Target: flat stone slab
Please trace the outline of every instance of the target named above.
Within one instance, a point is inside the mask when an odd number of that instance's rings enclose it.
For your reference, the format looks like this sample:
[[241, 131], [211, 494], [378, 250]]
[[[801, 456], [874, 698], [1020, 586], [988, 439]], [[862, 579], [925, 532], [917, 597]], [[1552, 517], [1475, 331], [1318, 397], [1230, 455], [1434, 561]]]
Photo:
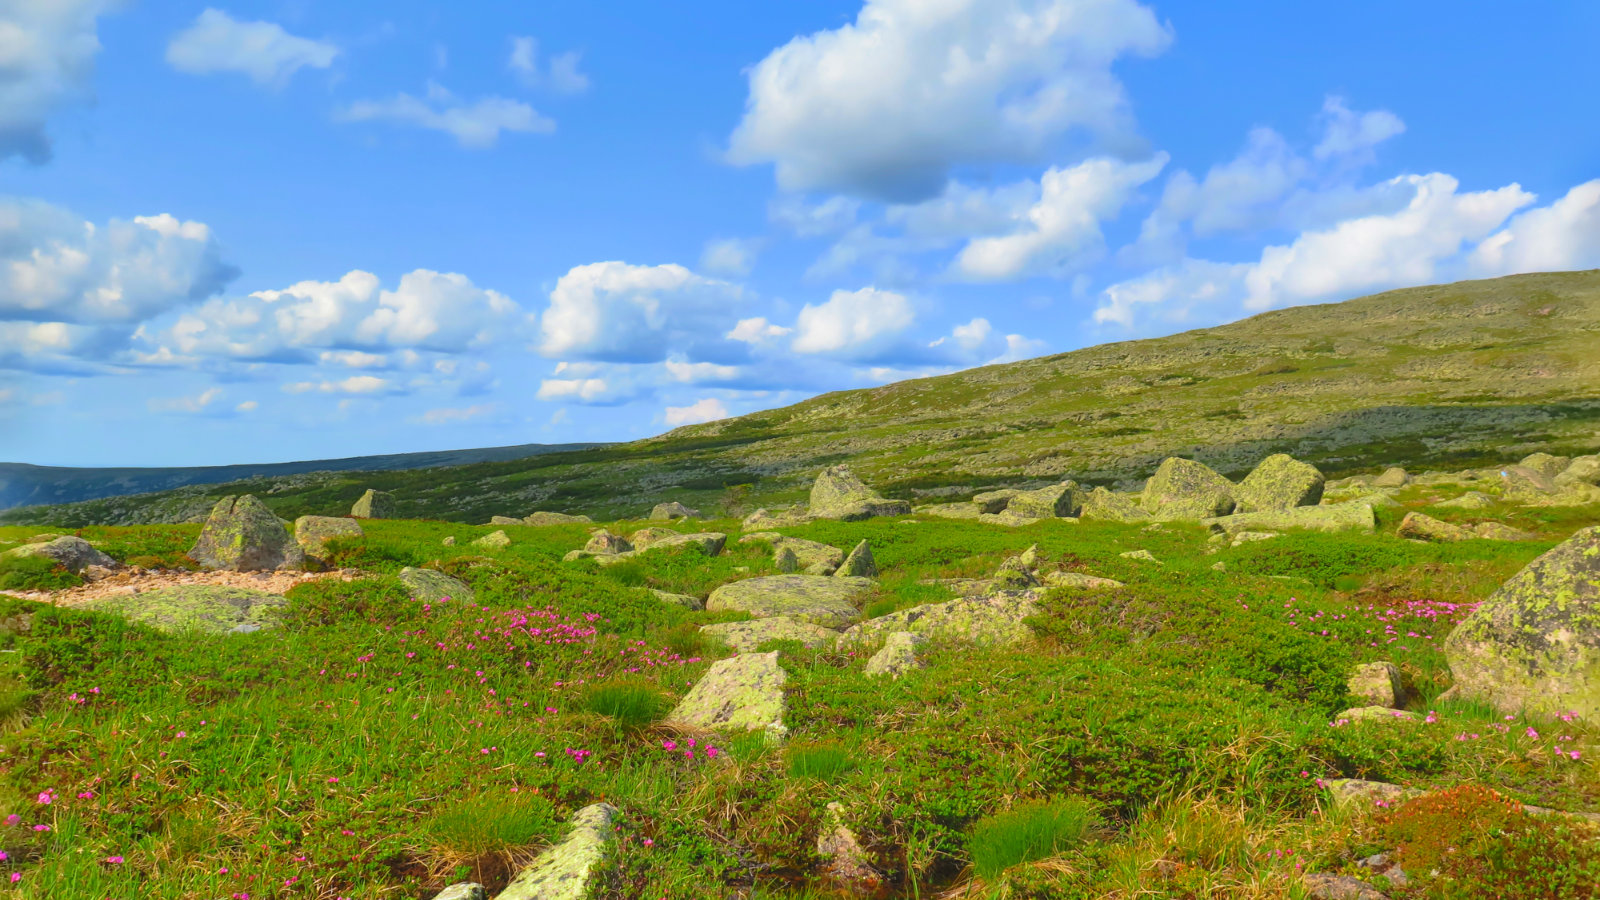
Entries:
[[397, 577], [411, 592], [413, 598], [426, 603], [437, 603], [447, 599], [459, 602], [470, 602], [475, 600], [475, 593], [465, 582], [437, 570], [412, 567], [405, 567]]
[[669, 716], [666, 722], [685, 727], [712, 730], [770, 731], [782, 734], [785, 705], [783, 691], [787, 676], [778, 663], [778, 652], [749, 653], [716, 662], [682, 700]]
[[793, 574], [752, 578], [725, 585], [712, 592], [705, 607], [711, 611], [744, 611], [758, 618], [785, 616], [830, 628], [843, 628], [860, 617], [855, 601], [870, 589], [872, 582], [865, 578]]
[[658, 599], [664, 602], [680, 606], [692, 610], [699, 611], [705, 608], [703, 601], [691, 595], [673, 593], [659, 590], [651, 589], [651, 593]]
[[774, 640], [790, 640], [799, 642], [809, 649], [823, 646], [837, 639], [839, 635], [837, 631], [812, 623], [788, 617], [775, 617], [742, 622], [721, 623], [702, 627], [701, 633], [717, 638], [736, 652], [743, 653], [754, 651], [763, 643]]
[[122, 594], [103, 598], [84, 604], [84, 608], [119, 614], [133, 621], [171, 633], [194, 631], [217, 634], [233, 632], [246, 633], [277, 626], [277, 613], [287, 604], [285, 598], [280, 595], [234, 587], [203, 585], [180, 585], [136, 594]]
[[905, 609], [863, 622], [847, 630], [841, 640], [842, 644], [873, 643], [895, 632], [908, 632], [934, 639], [985, 645], [1007, 645], [1016, 643], [1031, 637], [1031, 631], [1022, 620], [1039, 612], [1033, 592], [1021, 592], [959, 599]]
[[1347, 502], [1238, 514], [1204, 519], [1201, 524], [1212, 529], [1232, 533], [1242, 531], [1279, 531], [1298, 529], [1326, 532], [1355, 531], [1373, 532], [1376, 527], [1376, 519], [1371, 505], [1363, 502]]
[[620, 811], [606, 803], [597, 803], [579, 810], [572, 820], [573, 829], [564, 840], [541, 853], [530, 866], [522, 870], [502, 892], [497, 895], [497, 900], [581, 900], [587, 890], [590, 870], [601, 860], [614, 835], [612, 824]]
[[1050, 572], [1042, 576], [1043, 581], [1048, 585], [1061, 587], [1069, 587], [1092, 590], [1105, 590], [1121, 588], [1126, 585], [1122, 582], [1113, 579], [1072, 572]]

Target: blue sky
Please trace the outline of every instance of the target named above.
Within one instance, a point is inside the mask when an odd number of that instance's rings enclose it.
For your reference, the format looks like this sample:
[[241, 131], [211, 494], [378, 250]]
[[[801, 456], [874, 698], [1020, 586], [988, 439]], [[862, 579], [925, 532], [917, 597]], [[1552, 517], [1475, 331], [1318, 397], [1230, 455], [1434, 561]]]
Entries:
[[205, 465], [537, 442], [622, 440], [861, 386], [1231, 321], [1269, 308], [1339, 299], [1410, 284], [1600, 265], [1600, 121], [1591, 112], [1600, 6], [1541, 3], [1539, 15], [1507, 15], [1488, 4], [1360, 2], [1263, 14], [1261, 4], [1095, 0], [885, 0], [765, 4], [156, 2], [11, 0], [0, 8], [0, 460], [60, 465]]

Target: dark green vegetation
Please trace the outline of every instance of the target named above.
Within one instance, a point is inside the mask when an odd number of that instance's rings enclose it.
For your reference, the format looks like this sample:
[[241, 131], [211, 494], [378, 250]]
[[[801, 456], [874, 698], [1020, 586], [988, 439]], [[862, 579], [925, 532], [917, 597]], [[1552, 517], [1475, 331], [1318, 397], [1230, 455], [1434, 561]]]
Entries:
[[[1437, 646], [1466, 609], [1534, 557], [1600, 516], [1597, 511], [1529, 509], [1497, 517], [1539, 535], [1536, 542], [1411, 543], [1392, 537], [1397, 509], [1378, 536], [1294, 535], [1208, 553], [1201, 529], [1048, 520], [1016, 530], [954, 520], [819, 522], [783, 531], [847, 548], [866, 538], [884, 574], [862, 605], [876, 612], [950, 596], [922, 579], [988, 576], [1004, 558], [1037, 542], [1042, 566], [1122, 579], [1120, 591], [1050, 591], [1023, 647], [983, 650], [937, 642], [924, 647], [927, 667], [890, 682], [865, 678], [862, 651], [784, 649], [790, 741], [771, 747], [758, 735], [685, 735], [659, 722], [720, 651], [695, 626], [739, 615], [694, 612], [657, 600], [645, 587], [703, 596], [727, 580], [772, 572], [766, 547], [736, 544], [736, 522], [682, 525], [730, 532], [728, 552], [711, 560], [692, 550], [646, 554], [610, 568], [559, 560], [588, 537], [585, 526], [506, 527], [513, 546], [488, 553], [466, 545], [492, 528], [408, 521], [367, 522], [368, 539], [335, 559], [370, 576], [296, 587], [280, 629], [231, 636], [164, 635], [103, 615], [0, 599], [10, 652], [0, 658], [0, 801], [1, 880], [16, 871], [19, 897], [420, 898], [457, 879], [502, 886], [524, 859], [563, 834], [572, 811], [601, 798], [623, 808], [619, 839], [596, 875], [591, 898], [822, 897], [816, 839], [835, 800], [894, 897], [930, 897], [951, 889], [1016, 898], [1303, 897], [1302, 871], [1358, 873], [1354, 860], [1382, 849], [1425, 860], [1417, 834], [1455, 834], [1483, 852], [1430, 878], [1424, 861], [1396, 897], [1591, 897], [1549, 887], [1592, 873], [1594, 843], [1575, 824], [1510, 815], [1486, 820], [1479, 806], [1399, 808], [1392, 819], [1332, 810], [1317, 779], [1355, 776], [1433, 790], [1474, 783], [1516, 800], [1567, 810], [1600, 809], [1592, 724], [1504, 717], [1478, 704], [1438, 701], [1450, 680]], [[1396, 662], [1411, 687], [1417, 721], [1336, 724], [1351, 664], [1380, 659]], [[113, 556], [167, 559], [194, 539], [193, 525], [85, 530]], [[416, 603], [391, 576], [406, 565], [434, 566], [472, 583], [480, 606]], [[1399, 496], [1418, 509], [1446, 496], [1416, 485]], [[36, 529], [0, 527], [0, 542], [21, 542]], [[1147, 548], [1161, 565], [1119, 555]], [[1429, 509], [1456, 522], [1473, 513]]]
[[182, 521], [205, 512], [220, 495], [253, 491], [282, 513], [344, 514], [367, 486], [399, 493], [401, 516], [471, 522], [542, 509], [613, 517], [639, 515], [664, 498], [728, 516], [801, 499], [819, 467], [843, 460], [889, 497], [915, 500], [1068, 477], [1096, 484], [1146, 478], [1165, 455], [1188, 455], [1236, 477], [1273, 452], [1288, 452], [1333, 476], [1397, 465], [1455, 469], [1532, 451], [1593, 452], [1600, 417], [1600, 271], [1530, 275], [1396, 291], [1336, 304], [1273, 311], [1238, 323], [1158, 339], [1116, 344], [876, 388], [827, 394], [793, 406], [673, 431], [658, 438], [582, 451], [447, 469], [307, 476], [78, 504], [60, 510], [13, 510], [4, 520], [64, 524]]

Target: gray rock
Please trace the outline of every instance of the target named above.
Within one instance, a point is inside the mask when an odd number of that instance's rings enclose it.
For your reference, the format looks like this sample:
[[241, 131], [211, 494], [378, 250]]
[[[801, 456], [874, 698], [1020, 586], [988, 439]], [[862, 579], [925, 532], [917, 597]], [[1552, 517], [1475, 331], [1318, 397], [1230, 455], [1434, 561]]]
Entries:
[[512, 539], [502, 530], [498, 530], [471, 541], [471, 546], [488, 549], [503, 549], [511, 545]]
[[672, 593], [659, 590], [651, 589], [651, 593], [659, 600], [689, 609], [698, 611], [704, 609], [704, 601], [691, 595]]
[[653, 508], [649, 516], [650, 521], [671, 521], [686, 518], [700, 518], [699, 510], [692, 509], [677, 501], [673, 501], [658, 504]]
[[1004, 511], [1015, 517], [1029, 519], [1077, 517], [1081, 512], [1086, 493], [1075, 481], [1067, 481], [1062, 483], [1031, 491], [1019, 491], [1011, 497]]
[[327, 558], [327, 544], [334, 539], [360, 540], [364, 538], [364, 532], [359, 523], [352, 518], [313, 516], [302, 516], [294, 521], [294, 537], [306, 557], [321, 562]]
[[895, 632], [888, 635], [882, 648], [869, 658], [864, 669], [864, 674], [869, 677], [887, 676], [895, 680], [906, 672], [921, 667], [915, 648], [926, 641], [925, 637], [912, 632]]
[[1073, 572], [1052, 572], [1044, 575], [1043, 579], [1046, 584], [1053, 586], [1095, 590], [1113, 589], [1125, 587], [1124, 583], [1117, 580]]
[[1565, 470], [1553, 479], [1553, 483], [1560, 488], [1579, 483], [1595, 486], [1600, 486], [1600, 455], [1590, 455], [1574, 458]]
[[1495, 502], [1493, 498], [1486, 494], [1478, 491], [1469, 491], [1453, 499], [1434, 504], [1437, 508], [1460, 509], [1476, 511], [1486, 510], [1492, 508]]
[[857, 601], [871, 589], [871, 583], [867, 578], [803, 575], [777, 575], [741, 580], [716, 588], [707, 599], [706, 608], [711, 611], [744, 611], [757, 618], [785, 616], [830, 628], [842, 628], [859, 618]]
[[1571, 457], [1557, 456], [1542, 452], [1536, 452], [1526, 457], [1519, 462], [1520, 466], [1530, 469], [1552, 480], [1566, 470], [1572, 461]]
[[1552, 478], [1537, 470], [1517, 465], [1501, 468], [1499, 479], [1502, 499], [1512, 502], [1530, 504], [1541, 504], [1559, 491]]
[[611, 554], [631, 551], [635, 548], [627, 539], [611, 533], [605, 529], [598, 529], [593, 533], [583, 549], [586, 553], [595, 554]]
[[1020, 564], [1025, 568], [1031, 570], [1037, 567], [1038, 563], [1038, 544], [1032, 544], [1021, 554], [1017, 558]]
[[779, 547], [774, 554], [774, 566], [780, 573], [791, 574], [800, 570], [798, 558], [793, 549], [786, 547]]
[[782, 728], [785, 705], [783, 689], [787, 676], [778, 663], [778, 652], [748, 653], [715, 662], [671, 713], [666, 721], [685, 727], [716, 730], [771, 731]]
[[392, 518], [394, 514], [394, 496], [390, 493], [369, 489], [354, 504], [351, 511], [351, 515], [356, 518], [381, 519]]
[[1161, 565], [1160, 561], [1146, 549], [1140, 549], [1123, 552], [1118, 555], [1123, 558], [1152, 562]]
[[1325, 481], [1323, 474], [1314, 466], [1294, 459], [1286, 454], [1275, 454], [1261, 461], [1256, 467], [1233, 491], [1238, 504], [1235, 512], [1244, 513], [1288, 509], [1305, 506], [1316, 506], [1321, 502]]
[[476, 883], [459, 883], [447, 887], [433, 898], [433, 900], [488, 900], [484, 887]]
[[811, 574], [831, 575], [843, 562], [846, 554], [840, 549], [820, 542], [790, 537], [774, 532], [757, 532], [743, 535], [737, 543], [764, 541], [770, 543], [776, 552], [787, 548], [795, 554], [799, 567]]
[[1371, 479], [1370, 486], [1378, 488], [1401, 488], [1410, 483], [1411, 478], [1405, 469], [1398, 467], [1390, 467], [1381, 474]]
[[871, 645], [885, 639], [891, 633], [904, 631], [922, 635], [934, 640], [996, 646], [1017, 644], [1030, 638], [1032, 633], [1022, 620], [1039, 612], [1034, 592], [1007, 592], [978, 597], [965, 597], [941, 603], [927, 604], [895, 612], [866, 621], [847, 629], [841, 639], [843, 645]]
[[990, 592], [1025, 591], [1039, 586], [1040, 582], [1031, 570], [1022, 561], [1020, 557], [1011, 557], [1003, 561], [990, 581]]
[[1403, 519], [1397, 531], [1398, 536], [1406, 539], [1433, 542], [1452, 542], [1472, 539], [1475, 535], [1470, 529], [1436, 519], [1419, 512], [1410, 512]]
[[861, 540], [832, 575], [836, 577], [876, 578], [879, 573], [869, 545], [866, 540]]
[[1358, 666], [1348, 680], [1347, 686], [1350, 693], [1367, 701], [1370, 705], [1398, 709], [1404, 706], [1405, 692], [1400, 671], [1392, 663], [1381, 661]]
[[1312, 900], [1387, 900], [1387, 896], [1364, 882], [1349, 876], [1321, 873], [1308, 873], [1303, 878], [1308, 897]]
[[1480, 539], [1512, 541], [1523, 541], [1536, 540], [1537, 536], [1533, 534], [1504, 524], [1505, 523], [1490, 521], [1477, 523], [1472, 529], [1473, 534]]
[[1141, 507], [1153, 517], [1160, 519], [1201, 519], [1229, 515], [1235, 508], [1235, 484], [1200, 462], [1171, 456], [1164, 461], [1146, 485], [1141, 500]]
[[1152, 516], [1139, 506], [1139, 496], [1112, 492], [1101, 486], [1088, 493], [1084, 499], [1080, 515], [1081, 519], [1094, 519], [1118, 522], [1135, 522], [1148, 521]]
[[304, 552], [290, 536], [285, 524], [253, 495], [223, 497], [213, 508], [197, 542], [187, 555], [205, 568], [238, 571], [252, 571], [301, 568], [304, 564]]
[[529, 526], [543, 526], [573, 524], [589, 524], [593, 522], [587, 515], [574, 515], [552, 512], [541, 512], [533, 512], [522, 520], [522, 524]]
[[16, 558], [29, 557], [45, 557], [77, 575], [94, 566], [109, 569], [119, 568], [120, 564], [113, 558], [94, 547], [87, 541], [74, 536], [60, 536], [50, 540], [30, 543], [5, 551], [4, 556]]
[[1009, 504], [1012, 498], [1023, 492], [1017, 489], [1003, 489], [976, 494], [972, 499], [972, 505], [976, 507], [976, 512], [986, 514], [996, 514], [1005, 510]]
[[242, 633], [277, 626], [279, 612], [287, 603], [282, 596], [253, 590], [217, 585], [175, 585], [166, 588], [135, 594], [118, 594], [94, 599], [84, 604], [85, 608], [122, 615], [130, 620], [170, 633], [194, 631], [211, 634]]
[[494, 515], [487, 524], [492, 525], [511, 525], [520, 526], [524, 524], [524, 519], [520, 518], [497, 515]]
[[884, 499], [861, 482], [846, 465], [841, 464], [827, 469], [819, 474], [812, 488], [809, 505], [809, 513], [812, 517], [848, 521], [858, 521], [875, 517], [905, 515], [911, 512], [910, 502]]
[[448, 599], [456, 602], [469, 603], [475, 601], [475, 593], [465, 582], [434, 569], [406, 567], [399, 573], [398, 578], [409, 590], [413, 598], [426, 603], [437, 603]]
[[1304, 530], [1324, 532], [1357, 531], [1372, 532], [1376, 527], [1376, 519], [1372, 506], [1366, 502], [1353, 501], [1341, 503], [1301, 507], [1284, 510], [1255, 512], [1205, 519], [1201, 523], [1215, 532], [1234, 533], [1246, 531], [1271, 531]]
[[642, 541], [638, 532], [631, 537], [635, 551], [640, 553], [662, 549], [690, 546], [698, 547], [705, 556], [712, 557], [719, 555], [724, 548], [727, 536], [721, 533], [702, 533], [684, 534], [669, 530], [667, 534], [655, 534]]
[[498, 896], [495, 900], [580, 900], [586, 895], [590, 871], [602, 858], [614, 835], [612, 825], [620, 810], [606, 803], [597, 803], [579, 810], [572, 820], [572, 829], [563, 841], [540, 854], [530, 866], [522, 870]]
[[701, 627], [701, 633], [718, 639], [737, 653], [752, 652], [765, 642], [776, 640], [796, 641], [809, 648], [820, 647], [832, 642], [840, 636], [837, 631], [812, 623], [785, 616], [780, 616], [741, 622], [721, 623]]

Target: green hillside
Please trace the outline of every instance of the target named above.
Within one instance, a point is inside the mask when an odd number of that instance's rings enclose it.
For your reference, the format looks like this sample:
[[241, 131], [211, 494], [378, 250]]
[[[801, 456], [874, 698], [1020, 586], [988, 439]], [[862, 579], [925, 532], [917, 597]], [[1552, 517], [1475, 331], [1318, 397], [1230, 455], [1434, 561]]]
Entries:
[[917, 500], [1066, 477], [1103, 485], [1144, 479], [1166, 455], [1189, 455], [1235, 476], [1269, 453], [1283, 451], [1315, 463], [1332, 476], [1394, 464], [1456, 468], [1540, 449], [1580, 453], [1600, 449], [1600, 271], [1527, 275], [1394, 291], [1339, 303], [1274, 311], [1228, 325], [866, 389], [826, 394], [793, 406], [676, 430], [656, 438], [578, 452], [441, 469], [263, 479], [57, 507], [12, 510], [0, 522], [73, 524], [181, 521], [204, 511], [220, 494], [256, 492], [282, 514], [341, 513], [368, 487], [395, 491], [402, 516], [471, 521], [544, 509], [614, 517], [640, 514], [665, 498], [729, 515], [799, 500], [819, 466], [844, 459], [888, 496]]

